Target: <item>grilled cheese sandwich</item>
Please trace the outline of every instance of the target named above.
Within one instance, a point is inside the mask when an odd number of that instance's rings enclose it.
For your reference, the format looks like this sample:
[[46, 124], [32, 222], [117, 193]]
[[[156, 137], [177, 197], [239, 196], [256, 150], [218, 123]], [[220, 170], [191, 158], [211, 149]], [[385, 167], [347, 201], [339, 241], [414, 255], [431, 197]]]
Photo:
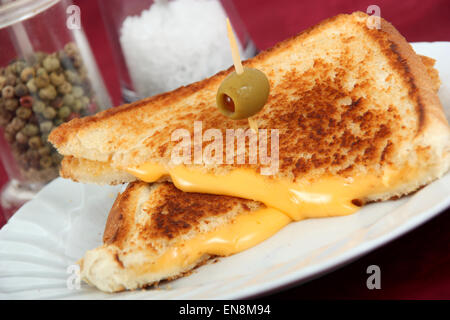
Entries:
[[[267, 104], [261, 112], [252, 117], [260, 129], [276, 129], [280, 130], [279, 171], [271, 177], [259, 174], [260, 164], [243, 163], [208, 164], [197, 163], [173, 164], [171, 152], [175, 145], [170, 136], [175, 128], [182, 128], [193, 134], [192, 123], [201, 120], [204, 129], [214, 128], [223, 133], [228, 129], [247, 129], [247, 121], [234, 121], [224, 118], [215, 108], [215, 95], [221, 82], [232, 70], [224, 71], [210, 78], [168, 93], [102, 112], [95, 116], [74, 120], [59, 127], [51, 133], [49, 139], [64, 157], [60, 174], [75, 181], [113, 184], [132, 182], [124, 193], [118, 197], [109, 217], [102, 246], [87, 253], [81, 261], [83, 279], [108, 292], [143, 287], [162, 280], [179, 277], [212, 256], [237, 253], [266, 239], [290, 222], [306, 218], [345, 215], [355, 212], [364, 203], [395, 198], [411, 193], [443, 175], [450, 168], [450, 129], [436, 93], [439, 81], [430, 58], [417, 56], [407, 42], [392, 25], [381, 19], [381, 29], [369, 29], [366, 23], [368, 16], [362, 13], [333, 17], [243, 63], [266, 73], [270, 81], [271, 89]], [[202, 148], [208, 147], [208, 142], [202, 141]]]

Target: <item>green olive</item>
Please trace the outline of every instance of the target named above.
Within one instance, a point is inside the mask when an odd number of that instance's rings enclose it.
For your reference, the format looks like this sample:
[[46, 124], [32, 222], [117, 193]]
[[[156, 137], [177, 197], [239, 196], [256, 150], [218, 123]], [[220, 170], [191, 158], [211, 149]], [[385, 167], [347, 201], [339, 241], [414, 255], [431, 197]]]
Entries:
[[259, 112], [264, 106], [269, 96], [270, 86], [269, 82], [265, 74], [259, 70], [245, 67], [243, 73], [239, 74], [235, 72], [228, 75], [221, 84], [217, 92], [216, 101], [218, 107], [221, 113], [234, 120], [243, 119], [247, 118]]

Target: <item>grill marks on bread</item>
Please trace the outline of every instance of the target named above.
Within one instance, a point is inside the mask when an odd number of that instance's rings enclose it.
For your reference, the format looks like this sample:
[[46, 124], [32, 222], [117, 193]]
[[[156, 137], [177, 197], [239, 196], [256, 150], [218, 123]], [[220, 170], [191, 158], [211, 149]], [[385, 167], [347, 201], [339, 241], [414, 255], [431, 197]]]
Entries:
[[151, 222], [142, 229], [143, 233], [150, 238], [166, 238], [171, 239], [188, 232], [193, 228], [196, 228], [200, 221], [206, 218], [214, 218], [232, 210], [238, 207], [240, 211], [251, 211], [248, 205], [251, 201], [228, 196], [194, 193], [189, 193], [183, 192], [178, 189], [171, 183], [164, 183], [156, 192], [154, 196], [161, 200], [144, 209], [151, 217]]
[[[208, 219], [222, 218], [232, 212], [236, 215], [248, 213], [265, 205], [254, 201], [232, 197], [207, 194], [191, 193], [182, 192], [169, 182], [157, 183], [152, 185], [142, 182], [132, 182], [127, 188], [117, 199], [110, 212], [105, 229], [103, 239], [105, 244], [113, 244], [120, 247], [125, 247], [125, 243], [129, 241], [142, 241], [142, 243], [150, 243], [160, 240], [164, 241], [180, 237], [194, 231], [200, 232], [200, 224], [208, 224]], [[144, 202], [136, 199], [146, 199]]]

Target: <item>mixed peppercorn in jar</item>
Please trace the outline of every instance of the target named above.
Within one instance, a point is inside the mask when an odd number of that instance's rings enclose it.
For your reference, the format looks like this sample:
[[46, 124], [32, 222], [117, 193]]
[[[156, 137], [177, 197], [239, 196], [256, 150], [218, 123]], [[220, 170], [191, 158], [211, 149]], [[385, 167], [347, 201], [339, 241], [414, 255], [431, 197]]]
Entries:
[[32, 183], [45, 183], [58, 176], [58, 168], [61, 157], [48, 141], [48, 135], [57, 126], [72, 119], [96, 113], [98, 108], [95, 96], [79, 51], [74, 43], [70, 42], [64, 46], [64, 49], [53, 53], [36, 52], [26, 59], [16, 59], [0, 70], [0, 126], [3, 130], [4, 137], [11, 149], [12, 156], [17, 164], [21, 177], [24, 181]]

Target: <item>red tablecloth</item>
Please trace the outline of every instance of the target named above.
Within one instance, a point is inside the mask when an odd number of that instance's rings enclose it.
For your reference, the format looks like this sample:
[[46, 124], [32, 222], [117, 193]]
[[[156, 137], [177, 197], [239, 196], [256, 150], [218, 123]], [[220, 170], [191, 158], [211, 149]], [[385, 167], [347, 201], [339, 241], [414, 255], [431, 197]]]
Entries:
[[[333, 299], [340, 298], [422, 299], [435, 298], [450, 299], [450, 232], [450, 209], [418, 229], [335, 272], [308, 283], [270, 296], [274, 298], [308, 299], [319, 298]], [[316, 23], [325, 18], [343, 12], [364, 11], [374, 1], [350, 1], [244, 0], [235, 0], [234, 3], [257, 47], [263, 49]], [[450, 6], [447, 0], [416, 0], [402, 1], [393, 0], [375, 2], [381, 9], [381, 16], [392, 22], [409, 41], [450, 41]], [[115, 104], [120, 104], [120, 92], [117, 73], [113, 66], [111, 51], [101, 19], [96, 1], [80, 0], [74, 2], [81, 7], [82, 24], [92, 46], [101, 71]], [[381, 267], [381, 290], [368, 290], [366, 286], [366, 268], [373, 264]], [[4, 170], [0, 165], [0, 186], [8, 180]], [[0, 227], [5, 223], [0, 211]]]

